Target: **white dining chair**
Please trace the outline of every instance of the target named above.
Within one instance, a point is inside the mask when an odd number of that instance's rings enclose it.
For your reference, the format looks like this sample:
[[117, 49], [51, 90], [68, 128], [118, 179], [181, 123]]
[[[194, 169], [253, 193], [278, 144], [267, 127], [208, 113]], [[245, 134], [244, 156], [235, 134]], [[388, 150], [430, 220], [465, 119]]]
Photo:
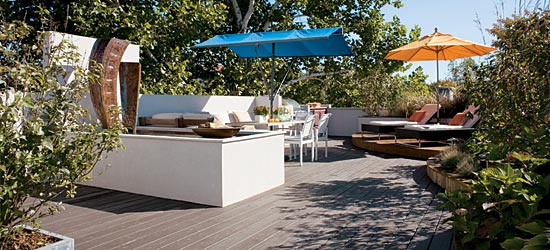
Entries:
[[329, 157], [328, 156], [328, 126], [329, 118], [333, 115], [330, 113], [325, 113], [327, 114], [323, 114], [320, 118], [318, 127], [316, 128], [314, 133], [315, 135], [315, 145], [314, 143], [315, 151], [315, 160], [317, 160], [318, 152], [318, 145], [320, 140], [323, 140], [325, 143], [325, 158]]
[[[315, 140], [314, 129], [313, 131], [314, 126], [315, 116], [313, 115], [308, 115], [306, 118], [304, 123], [299, 131], [293, 135], [285, 135], [284, 140], [285, 144], [290, 145], [290, 159], [292, 159], [296, 156], [294, 151], [299, 151], [300, 163], [300, 166], [303, 166], [303, 158], [304, 152], [307, 156], [307, 144], [311, 144], [311, 153], [312, 161], [314, 161], [314, 150]], [[294, 149], [295, 146], [299, 148], [299, 150]], [[306, 153], [304, 150], [304, 145], [306, 148]]]

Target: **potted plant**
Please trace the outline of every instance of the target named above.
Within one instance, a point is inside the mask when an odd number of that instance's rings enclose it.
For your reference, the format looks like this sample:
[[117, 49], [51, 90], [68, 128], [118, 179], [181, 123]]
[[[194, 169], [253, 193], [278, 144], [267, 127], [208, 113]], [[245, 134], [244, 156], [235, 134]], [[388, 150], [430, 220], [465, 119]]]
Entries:
[[268, 107], [261, 105], [263, 106], [255, 106], [253, 110], [255, 117], [255, 121], [258, 122], [266, 122], [268, 118], [269, 111]]
[[[100, 68], [94, 67], [86, 70], [77, 66], [70, 69], [61, 64], [73, 65], [79, 57], [66, 42], [52, 48], [48, 51], [43, 51], [44, 45], [42, 38], [36, 43], [31, 29], [23, 22], [8, 23], [2, 22], [0, 41], [0, 81], [5, 89], [0, 104], [0, 163], [0, 249], [15, 249], [43, 247], [43, 242], [54, 242], [52, 246], [59, 250], [63, 240], [56, 236], [44, 236], [45, 231], [36, 231], [28, 229], [28, 224], [38, 228], [39, 219], [58, 211], [60, 204], [50, 201], [60, 195], [74, 196], [76, 191], [76, 182], [86, 180], [94, 166], [108, 152], [121, 146], [119, 135], [124, 129], [121, 122], [116, 120], [111, 128], [100, 128], [99, 123], [91, 119], [85, 108], [78, 104], [88, 91], [89, 84], [99, 84]], [[37, 240], [25, 240], [29, 234], [38, 235]], [[71, 248], [73, 243], [69, 240], [63, 249]], [[68, 82], [69, 77], [75, 80]]]
[[278, 106], [273, 109], [273, 114], [274, 118], [279, 118], [281, 122], [282, 121], [287, 121], [291, 120], [290, 111], [284, 106]]

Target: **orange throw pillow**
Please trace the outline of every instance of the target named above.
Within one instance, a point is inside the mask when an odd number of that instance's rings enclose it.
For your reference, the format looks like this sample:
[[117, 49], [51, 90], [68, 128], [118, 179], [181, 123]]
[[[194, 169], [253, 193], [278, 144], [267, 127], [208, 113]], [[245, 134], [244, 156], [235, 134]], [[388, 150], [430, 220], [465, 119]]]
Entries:
[[426, 111], [416, 111], [410, 116], [408, 121], [413, 122], [420, 122], [424, 117], [426, 113]]
[[468, 119], [465, 115], [465, 113], [458, 113], [449, 121], [448, 125], [462, 126], [467, 120]]

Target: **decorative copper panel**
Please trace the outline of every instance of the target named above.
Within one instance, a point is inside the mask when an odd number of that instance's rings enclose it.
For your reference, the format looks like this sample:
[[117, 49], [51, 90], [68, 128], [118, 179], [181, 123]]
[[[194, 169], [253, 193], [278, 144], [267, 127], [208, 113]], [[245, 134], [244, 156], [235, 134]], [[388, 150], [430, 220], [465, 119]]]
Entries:
[[93, 84], [89, 86], [93, 105], [96, 113], [104, 128], [110, 127], [116, 119], [118, 119], [119, 114], [112, 112], [113, 108], [118, 107], [117, 96], [117, 80], [119, 69], [121, 59], [126, 49], [130, 43], [127, 41], [115, 38], [104, 40], [99, 40], [91, 54], [91, 60], [102, 65], [104, 71], [99, 84]]

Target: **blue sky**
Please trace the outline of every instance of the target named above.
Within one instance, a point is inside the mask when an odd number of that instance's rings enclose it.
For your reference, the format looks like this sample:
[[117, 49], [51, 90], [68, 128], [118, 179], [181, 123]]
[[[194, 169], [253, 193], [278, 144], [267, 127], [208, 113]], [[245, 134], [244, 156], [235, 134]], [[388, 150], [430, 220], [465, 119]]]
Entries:
[[[485, 44], [490, 45], [495, 38], [485, 31], [495, 23], [500, 16], [508, 17], [515, 13], [515, 7], [516, 5], [514, 0], [457, 0], [453, 1], [449, 0], [402, 0], [404, 7], [397, 9], [390, 7], [384, 7], [383, 11], [387, 20], [391, 20], [393, 15], [397, 15], [409, 30], [416, 24], [421, 28], [421, 36], [432, 34], [437, 26], [439, 32], [444, 33], [449, 33], [457, 37], [467, 40], [483, 44], [484, 42], [483, 37], [485, 37]], [[435, 61], [427, 61], [425, 62], [416, 62], [412, 63], [413, 69], [419, 66], [423, 67], [425, 73], [429, 75], [428, 82], [434, 82], [436, 78], [436, 65]], [[440, 75], [440, 79], [444, 79], [448, 77], [447, 67], [448, 61], [440, 61], [439, 65]], [[478, 25], [475, 21], [478, 14], [483, 34], [480, 30]], [[477, 61], [484, 59], [480, 57], [473, 57]]]

